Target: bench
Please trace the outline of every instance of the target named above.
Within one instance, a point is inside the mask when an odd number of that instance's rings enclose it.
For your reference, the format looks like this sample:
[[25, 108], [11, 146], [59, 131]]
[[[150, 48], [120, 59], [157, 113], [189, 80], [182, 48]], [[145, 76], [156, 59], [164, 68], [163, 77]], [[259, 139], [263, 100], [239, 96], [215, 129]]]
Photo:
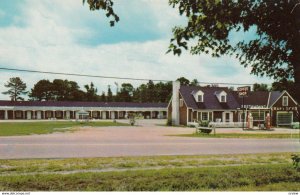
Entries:
[[210, 134], [212, 132], [213, 128], [211, 127], [204, 127], [198, 126], [200, 127], [196, 127], [196, 133], [203, 133]]

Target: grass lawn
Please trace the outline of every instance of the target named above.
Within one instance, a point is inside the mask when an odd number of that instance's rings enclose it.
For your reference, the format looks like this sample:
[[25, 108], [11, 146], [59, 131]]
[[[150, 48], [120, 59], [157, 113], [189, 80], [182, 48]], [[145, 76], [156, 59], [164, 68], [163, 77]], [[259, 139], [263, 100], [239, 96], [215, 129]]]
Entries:
[[215, 136], [213, 133], [209, 134], [201, 133], [185, 134], [173, 135], [172, 136], [193, 137], [198, 138], [248, 138], [262, 139], [267, 138], [275, 138], [273, 139], [280, 138], [288, 138], [299, 139], [299, 133], [296, 131], [291, 134], [292, 133], [284, 133], [286, 134], [280, 133], [282, 134], [276, 133], [246, 133], [248, 132], [242, 133], [217, 133]]
[[103, 121], [98, 121], [86, 122], [80, 123], [82, 122], [62, 121], [49, 121], [45, 122], [1, 122], [0, 125], [0, 136], [12, 136], [21, 135], [42, 134], [46, 134], [56, 132], [75, 131], [76, 127], [87, 126], [95, 126], [99, 127], [104, 126], [128, 126], [128, 124], [123, 123]]
[[7, 160], [0, 160], [0, 191], [111, 191], [221, 191], [300, 191], [300, 172], [298, 172], [292, 167], [291, 158], [291, 153], [270, 153], [266, 154], [209, 155], [197, 156], [163, 156], [141, 157], [94, 158], [62, 159]]

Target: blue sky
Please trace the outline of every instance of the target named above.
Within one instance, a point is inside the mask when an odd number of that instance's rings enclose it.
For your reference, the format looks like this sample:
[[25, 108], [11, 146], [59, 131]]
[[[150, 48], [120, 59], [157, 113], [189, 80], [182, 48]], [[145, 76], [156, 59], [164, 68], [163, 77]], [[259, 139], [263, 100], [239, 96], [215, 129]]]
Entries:
[[[191, 80], [195, 78], [201, 81], [209, 82], [272, 83], [270, 79], [257, 77], [249, 74], [250, 69], [242, 67], [236, 59], [226, 56], [219, 58], [213, 58], [208, 55], [192, 55], [185, 51], [180, 57], [166, 54], [172, 33], [172, 27], [184, 24], [185, 18], [179, 16], [178, 11], [168, 5], [168, 0], [115, 0], [115, 10], [120, 17], [120, 22], [114, 27], [109, 27], [109, 21], [101, 11], [90, 12], [88, 5], [83, 5], [81, 0], [22, 0], [16, 1], [2, 0], [0, 4], [0, 67], [6, 67], [47, 71], [126, 77], [172, 80], [183, 76]], [[26, 83], [29, 91], [35, 83], [42, 79], [52, 80], [56, 78], [74, 80], [81, 86], [91, 82], [95, 84], [99, 92], [107, 91], [107, 85], [114, 87], [114, 82], [122, 83], [127, 81], [105, 79], [69, 77], [54, 75], [8, 72], [1, 71], [0, 93], [5, 91], [4, 84], [10, 77], [20, 76]], [[232, 40], [239, 39], [240, 34], [232, 34]], [[8, 96], [0, 94], [0, 99], [8, 99]], [[254, 35], [250, 32], [244, 38], [246, 39]], [[132, 82], [135, 86], [140, 85], [140, 81]]]

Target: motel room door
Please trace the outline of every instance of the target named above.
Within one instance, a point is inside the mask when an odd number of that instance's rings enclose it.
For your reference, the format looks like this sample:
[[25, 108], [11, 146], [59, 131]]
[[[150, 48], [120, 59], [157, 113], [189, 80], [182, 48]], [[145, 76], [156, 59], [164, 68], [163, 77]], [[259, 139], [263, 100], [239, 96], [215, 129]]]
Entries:
[[223, 122], [233, 122], [233, 113], [231, 112], [223, 112], [223, 116], [222, 119], [223, 117]]
[[39, 119], [40, 121], [41, 117], [41, 111], [37, 111], [37, 119]]
[[27, 119], [29, 119], [30, 121], [31, 117], [31, 111], [27, 111]]

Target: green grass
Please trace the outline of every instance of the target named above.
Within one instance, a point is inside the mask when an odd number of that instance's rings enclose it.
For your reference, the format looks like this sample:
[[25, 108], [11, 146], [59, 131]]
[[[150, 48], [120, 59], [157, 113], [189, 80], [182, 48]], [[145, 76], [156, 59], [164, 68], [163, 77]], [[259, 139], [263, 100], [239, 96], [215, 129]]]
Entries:
[[0, 160], [0, 175], [8, 174], [13, 175], [11, 174], [19, 175], [17, 174], [37, 173], [35, 174], [46, 172], [58, 173], [62, 171], [78, 171], [83, 170], [87, 171], [90, 170], [107, 171], [112, 169], [116, 170], [133, 169], [148, 169], [186, 167], [191, 167], [196, 168], [210, 166], [234, 166], [256, 164], [269, 164], [270, 162], [273, 164], [280, 164], [285, 163], [290, 164], [292, 163], [291, 158], [292, 153], [268, 153], [266, 154], [237, 154], [215, 155], [187, 156], [163, 156], [141, 157], [130, 157], [84, 158], [54, 159], [42, 159], [20, 160]]
[[106, 126], [127, 126], [128, 124], [123, 123], [103, 121], [97, 121], [87, 122], [79, 123], [81, 122], [63, 121], [50, 121], [48, 122], [1, 122], [0, 125], [0, 136], [12, 136], [21, 135], [42, 134], [47, 134], [51, 133], [56, 132], [75, 131], [76, 127], [89, 126], [95, 126], [99, 127]]
[[213, 133], [211, 134], [198, 133], [188, 134], [170, 135], [173, 136], [191, 137], [200, 138], [248, 138], [253, 138], [257, 139], [271, 138], [275, 139], [280, 138], [278, 139], [286, 138], [284, 139], [288, 138], [299, 139], [299, 135], [298, 132], [293, 132], [292, 134], [288, 133], [284, 134], [268, 133], [250, 133], [244, 132], [246, 133], [217, 133], [215, 136]]
[[64, 174], [52, 174], [12, 176], [0, 176], [0, 191], [91, 191], [229, 191], [254, 191], [261, 190], [268, 191], [272, 190], [281, 191], [300, 191], [300, 172], [296, 172], [289, 164], [278, 164], [276, 165], [247, 165], [236, 167], [229, 166], [225, 167], [183, 168], [168, 168], [157, 170], [137, 170], [121, 172], [86, 173]]
[[87, 158], [65, 159], [41, 159], [19, 160], [0, 160], [0, 191], [112, 191], [300, 191], [300, 172], [297, 172], [292, 166], [291, 153], [269, 153], [265, 154], [238, 154], [216, 155], [186, 156], [162, 156], [140, 157]]

